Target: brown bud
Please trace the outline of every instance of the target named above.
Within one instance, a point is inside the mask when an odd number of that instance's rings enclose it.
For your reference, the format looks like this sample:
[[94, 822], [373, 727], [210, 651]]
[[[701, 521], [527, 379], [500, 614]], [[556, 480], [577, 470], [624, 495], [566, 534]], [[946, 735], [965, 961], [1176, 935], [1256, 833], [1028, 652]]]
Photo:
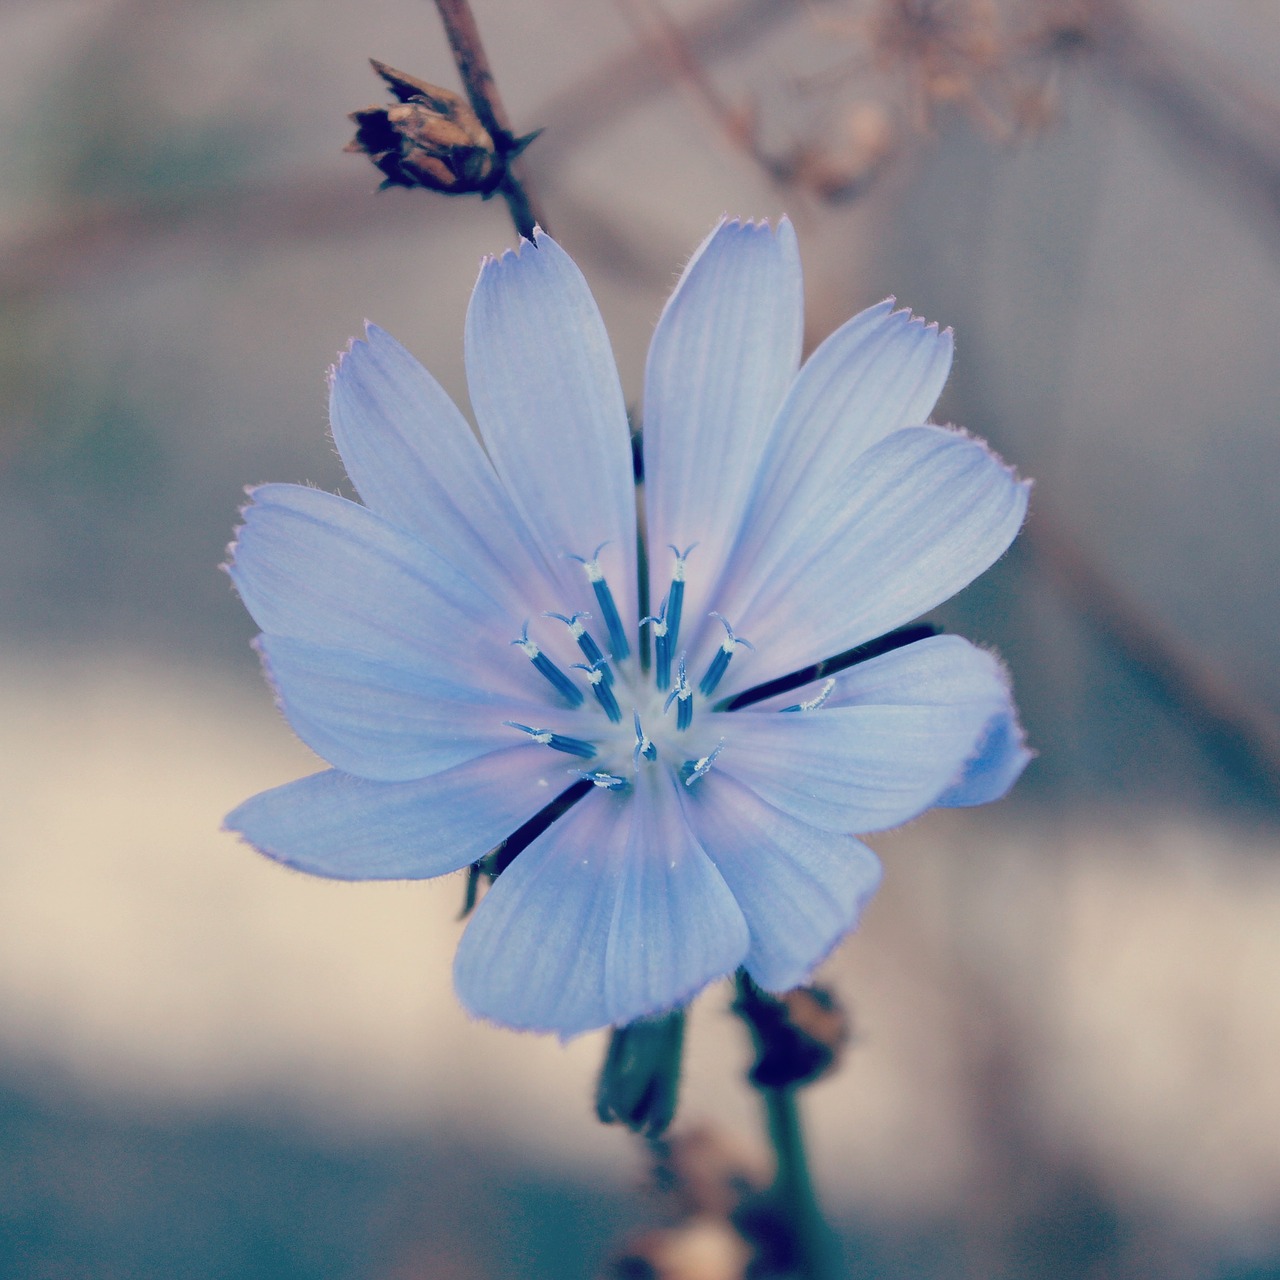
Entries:
[[759, 990], [745, 975], [740, 975], [736, 1010], [750, 1025], [756, 1042], [757, 1060], [750, 1073], [751, 1082], [761, 1087], [784, 1088], [812, 1083], [835, 1068], [850, 1037], [849, 1018], [831, 989], [815, 985], [796, 988], [779, 998]]
[[830, 203], [841, 203], [861, 197], [873, 184], [893, 155], [897, 146], [893, 126], [886, 111], [877, 104], [863, 103], [848, 109], [829, 138], [803, 148], [793, 167], [793, 179]]
[[501, 180], [503, 167], [495, 142], [467, 101], [455, 93], [410, 76], [371, 58], [374, 70], [381, 76], [399, 102], [388, 106], [373, 106], [350, 114], [357, 127], [356, 137], [344, 150], [368, 154], [377, 168], [384, 174], [383, 189], [393, 186], [420, 187], [449, 194], [478, 193], [489, 195]]

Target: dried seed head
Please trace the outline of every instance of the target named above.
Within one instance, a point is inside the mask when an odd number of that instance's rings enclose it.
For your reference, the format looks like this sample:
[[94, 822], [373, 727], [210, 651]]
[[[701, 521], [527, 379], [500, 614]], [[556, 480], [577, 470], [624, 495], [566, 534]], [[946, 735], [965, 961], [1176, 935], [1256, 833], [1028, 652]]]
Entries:
[[347, 151], [367, 154], [384, 176], [382, 188], [393, 186], [421, 187], [449, 194], [491, 193], [501, 179], [503, 167], [495, 142], [467, 101], [455, 93], [410, 76], [371, 58], [373, 66], [399, 102], [388, 106], [372, 106], [350, 114], [358, 129]]
[[810, 1084], [837, 1067], [850, 1037], [849, 1017], [830, 988], [814, 985], [799, 987], [780, 997], [768, 995], [740, 974], [736, 1011], [750, 1024], [756, 1042], [757, 1060], [750, 1073], [752, 1082], [761, 1087], [785, 1088]]

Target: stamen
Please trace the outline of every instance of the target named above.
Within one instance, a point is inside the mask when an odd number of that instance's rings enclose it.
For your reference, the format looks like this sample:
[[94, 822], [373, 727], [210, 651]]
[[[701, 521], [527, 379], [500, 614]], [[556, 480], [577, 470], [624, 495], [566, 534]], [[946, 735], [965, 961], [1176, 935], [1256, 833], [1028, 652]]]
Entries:
[[520, 637], [510, 642], [513, 646], [520, 646], [533, 665], [574, 708], [583, 703], [583, 695], [571, 679], [543, 654], [535, 642], [528, 637], [528, 620], [523, 625]]
[[638, 764], [641, 756], [650, 761], [656, 760], [657, 755], [657, 748], [644, 732], [638, 711], [633, 708], [634, 724], [636, 739], [633, 755], [634, 762]]
[[667, 688], [670, 682], [671, 645], [667, 617], [669, 597], [664, 597], [659, 614], [647, 616], [641, 620], [641, 626], [649, 622], [655, 646], [655, 679], [659, 690]]
[[533, 727], [511, 721], [505, 721], [504, 724], [526, 734], [539, 744], [585, 759], [589, 759], [595, 756], [596, 752], [594, 745], [583, 740], [562, 735], [541, 727]]
[[685, 565], [687, 557], [698, 544], [694, 542], [682, 552], [674, 545], [668, 544], [676, 557], [672, 573], [672, 581], [664, 607], [664, 620], [667, 628], [665, 644], [660, 640], [657, 646], [657, 683], [659, 690], [664, 690], [670, 685], [670, 658], [676, 647], [682, 618], [683, 600], [685, 581]]
[[607, 545], [607, 541], [598, 545], [590, 559], [571, 554], [567, 557], [581, 563], [596, 596], [607, 631], [613, 657], [620, 662], [629, 656], [630, 648], [617, 607], [598, 560], [600, 551]]
[[574, 669], [583, 670], [597, 698], [609, 719], [616, 724], [621, 718], [620, 708], [611, 688], [611, 681], [605, 679], [605, 670], [609, 660], [607, 655], [592, 664], [573, 664]]
[[783, 712], [805, 712], [819, 709], [827, 700], [836, 686], [836, 678], [830, 678], [824, 684], [820, 692], [813, 698], [797, 704], [780, 709]]
[[714, 749], [707, 755], [695, 761], [686, 761], [679, 772], [686, 786], [690, 787], [708, 772], [723, 749], [725, 740], [722, 738]]
[[580, 772], [578, 776], [597, 787], [610, 790], [618, 790], [624, 788], [628, 785], [628, 781], [625, 777], [609, 773], [605, 771], [598, 771], [594, 772]]
[[749, 641], [735, 636], [731, 625], [720, 613], [712, 611], [709, 615], [720, 620], [726, 631], [726, 637], [709, 666], [698, 687], [704, 696], [710, 696], [725, 674], [731, 659], [738, 646], [754, 651], [754, 646]]
[[[601, 661], [605, 656], [594, 639], [582, 624], [581, 619], [593, 617], [589, 612], [580, 612], [567, 616], [553, 612], [545, 612], [542, 616], [559, 620], [566, 624], [588, 662], [593, 664]], [[611, 669], [604, 667], [604, 678], [611, 684], [613, 677]]]
[[676, 686], [668, 696], [664, 704], [664, 713], [670, 709], [673, 701], [677, 703], [677, 729], [681, 731], [688, 729], [691, 725], [693, 709], [693, 691], [687, 680], [685, 655], [681, 654], [678, 662]]

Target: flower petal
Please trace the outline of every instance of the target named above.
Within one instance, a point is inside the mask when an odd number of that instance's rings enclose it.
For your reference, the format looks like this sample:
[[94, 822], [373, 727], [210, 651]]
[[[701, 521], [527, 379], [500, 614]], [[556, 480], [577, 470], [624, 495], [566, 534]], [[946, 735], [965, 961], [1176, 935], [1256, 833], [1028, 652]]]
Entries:
[[753, 560], [778, 526], [794, 525], [807, 511], [831, 504], [831, 485], [849, 461], [897, 429], [927, 423], [949, 373], [953, 351], [953, 336], [903, 310], [894, 311], [892, 298], [854, 317], [829, 336], [805, 362], [773, 423], [758, 473], [749, 522], [745, 525], [735, 553]]
[[495, 752], [427, 779], [403, 783], [371, 782], [335, 770], [317, 774], [256, 795], [229, 814], [224, 824], [272, 859], [312, 874], [345, 880], [424, 879], [455, 871], [481, 858], [564, 790], [573, 780], [549, 754], [531, 745]]
[[441, 558], [436, 551], [363, 507], [327, 493], [293, 485], [264, 485], [254, 490], [233, 550], [229, 572], [248, 610], [264, 632], [345, 650], [401, 667], [420, 670], [453, 684], [484, 688], [515, 697], [539, 697], [539, 678], [509, 645], [523, 619], [513, 618], [468, 576]]
[[1012, 787], [1035, 754], [1025, 744], [1025, 737], [1011, 701], [1008, 710], [996, 716], [989, 722], [985, 736], [977, 752], [967, 764], [960, 780], [934, 802], [941, 807], [966, 807], [989, 803], [1002, 798]]
[[[973, 754], [967, 762], [959, 780], [933, 803], [938, 806], [964, 807], [997, 801], [1008, 792], [1035, 754], [1027, 748], [1011, 690], [1007, 671], [997, 656], [957, 636], [941, 635], [921, 641], [849, 669], [835, 677], [835, 685], [824, 703], [824, 708], [884, 702], [945, 702], [976, 697], [996, 697], [997, 687], [1004, 692], [998, 712], [992, 715]], [[789, 695], [792, 703], [811, 695], [802, 690]], [[977, 687], [984, 682], [988, 690], [984, 693]]]
[[266, 634], [256, 643], [291, 727], [312, 750], [344, 772], [379, 781], [403, 781], [422, 778], [519, 741], [516, 733], [503, 722], [542, 723], [547, 707], [448, 682], [434, 675], [353, 653]]
[[843, 673], [828, 700], [816, 710], [791, 714], [753, 709], [730, 713], [726, 720], [726, 746], [716, 766], [753, 789], [764, 801], [801, 820], [829, 831], [866, 832], [897, 826], [927, 809], [961, 776], [967, 762], [979, 752], [991, 720], [1007, 711], [1010, 698], [998, 660], [958, 637], [939, 636], [899, 649]]
[[784, 217], [775, 230], [763, 223], [722, 222], [694, 255], [660, 317], [650, 348], [645, 372], [644, 435], [647, 523], [655, 610], [670, 577], [671, 559], [666, 547], [699, 544], [686, 587], [687, 617], [700, 618], [707, 612], [712, 575], [722, 563], [741, 522], [775, 414], [799, 365], [803, 327], [802, 276], [794, 230]]
[[[754, 660], [731, 669], [722, 689], [725, 697], [878, 637], [946, 600], [992, 564], [1009, 546], [1024, 521], [1029, 489], [982, 442], [954, 431], [928, 426], [899, 429], [852, 461], [832, 485], [832, 502], [798, 515], [794, 525], [777, 533], [766, 556], [754, 561], [736, 557], [720, 609], [758, 650]], [[710, 643], [702, 642], [709, 659]]]
[[376, 326], [367, 325], [367, 341], [355, 341], [334, 370], [329, 393], [332, 433], [350, 478], [370, 509], [437, 548], [455, 563], [462, 564], [516, 614], [540, 612], [550, 597], [547, 571], [474, 433], [457, 407], [428, 371], [401, 345]]
[[802, 983], [854, 925], [882, 879], [879, 861], [871, 850], [851, 836], [821, 831], [778, 811], [744, 786], [715, 769], [686, 794], [686, 812], [697, 838], [728, 884], [747, 921], [751, 940], [745, 964], [752, 978], [768, 991], [783, 992]]
[[635, 493], [629, 427], [616, 367], [603, 322], [584, 278], [568, 256], [550, 237], [537, 232], [535, 241], [484, 263], [468, 309], [465, 334], [466, 367], [472, 403], [484, 444], [517, 510], [541, 542], [546, 560], [559, 577], [567, 598], [543, 605], [566, 613], [590, 607], [591, 593], [579, 566], [563, 563], [564, 555], [590, 556], [597, 544], [610, 543], [601, 560], [624, 624], [631, 633], [637, 622]]
[[568, 812], [518, 856], [482, 900], [459, 945], [454, 972], [459, 998], [472, 1013], [514, 1028], [557, 1032], [564, 1038], [607, 1025], [618, 1025], [679, 1005], [712, 980], [735, 970], [748, 948], [747, 926], [733, 896], [689, 829], [671, 775], [656, 767], [641, 769], [633, 795], [596, 791]]

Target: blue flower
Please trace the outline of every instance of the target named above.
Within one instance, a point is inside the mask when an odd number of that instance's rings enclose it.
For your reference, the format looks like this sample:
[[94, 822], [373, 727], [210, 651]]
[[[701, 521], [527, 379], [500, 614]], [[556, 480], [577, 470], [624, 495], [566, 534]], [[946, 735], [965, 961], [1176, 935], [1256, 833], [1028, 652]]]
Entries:
[[927, 422], [951, 364], [952, 336], [883, 303], [851, 319], [801, 364], [802, 282], [794, 231], [723, 222], [694, 255], [657, 324], [644, 377], [643, 523], [649, 602], [642, 618], [633, 455], [622, 391], [602, 321], [580, 271], [547, 235], [483, 265], [466, 320], [465, 363], [480, 442], [444, 391], [405, 349], [375, 327], [343, 357], [331, 379], [332, 434], [364, 505], [294, 484], [255, 488], [233, 548], [229, 573], [261, 631], [260, 654], [291, 726], [333, 769], [253, 797], [226, 821], [267, 856], [314, 874], [346, 879], [429, 878], [468, 867], [566, 793], [577, 800], [514, 858], [477, 905], [458, 946], [454, 982], [467, 1009], [503, 1025], [570, 1035], [669, 1009], [740, 966], [770, 992], [799, 985], [853, 925], [881, 878], [876, 856], [853, 835], [895, 827], [932, 806], [978, 804], [1004, 795], [1028, 760], [1003, 668], [992, 655], [953, 635], [924, 637], [818, 679], [813, 665], [884, 636], [957, 592], [1004, 553], [1024, 520], [1028, 489], [977, 439]]

